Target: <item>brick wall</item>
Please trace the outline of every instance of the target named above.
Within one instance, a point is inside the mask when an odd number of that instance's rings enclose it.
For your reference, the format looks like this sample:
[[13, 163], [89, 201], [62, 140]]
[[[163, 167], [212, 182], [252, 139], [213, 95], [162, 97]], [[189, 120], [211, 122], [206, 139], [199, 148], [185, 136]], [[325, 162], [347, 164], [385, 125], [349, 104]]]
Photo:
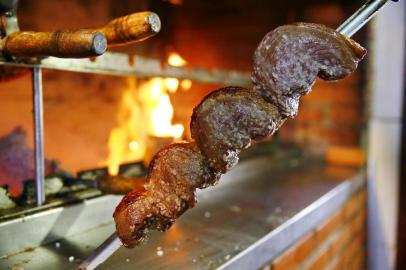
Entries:
[[312, 92], [301, 98], [300, 108], [297, 117], [293, 120], [288, 120], [280, 131], [280, 135], [283, 140], [291, 141], [305, 145], [319, 145], [327, 147], [331, 145], [348, 146], [356, 146], [360, 144], [360, 136], [361, 128], [364, 122], [362, 99], [362, 95], [359, 88], [359, 81], [360, 73], [357, 72], [342, 80], [335, 82], [329, 82], [318, 80], [313, 88]]
[[287, 249], [262, 270], [317, 270], [321, 269], [338, 270], [359, 270], [366, 269], [366, 243], [367, 239], [366, 222], [366, 206], [367, 194], [365, 189], [355, 194], [337, 211], [330, 216], [321, 224], [299, 240], [292, 246]]

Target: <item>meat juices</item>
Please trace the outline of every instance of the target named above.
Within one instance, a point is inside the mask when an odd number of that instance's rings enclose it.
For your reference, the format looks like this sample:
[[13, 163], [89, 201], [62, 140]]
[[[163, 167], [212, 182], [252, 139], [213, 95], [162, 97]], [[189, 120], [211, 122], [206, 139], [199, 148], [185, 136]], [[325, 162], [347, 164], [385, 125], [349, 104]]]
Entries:
[[173, 144], [159, 151], [151, 162], [149, 175], [144, 189], [136, 190], [127, 194], [116, 208], [114, 215], [118, 235], [126, 247], [133, 247], [142, 240], [150, 229], [167, 230], [178, 217], [195, 204], [195, 188], [204, 188], [217, 182], [221, 173], [228, 172], [238, 161], [238, 155], [241, 150], [250, 146], [252, 140], [270, 136], [281, 126], [287, 117], [293, 117], [297, 114], [300, 96], [309, 93], [317, 76], [326, 80], [334, 80], [342, 78], [354, 71], [366, 52], [358, 43], [325, 26], [305, 23], [298, 24], [282, 26], [267, 34], [259, 45], [254, 54], [252, 75], [253, 89], [248, 89], [237, 87], [228, 87], [220, 89], [206, 96], [194, 110], [191, 122], [191, 131], [194, 142]]

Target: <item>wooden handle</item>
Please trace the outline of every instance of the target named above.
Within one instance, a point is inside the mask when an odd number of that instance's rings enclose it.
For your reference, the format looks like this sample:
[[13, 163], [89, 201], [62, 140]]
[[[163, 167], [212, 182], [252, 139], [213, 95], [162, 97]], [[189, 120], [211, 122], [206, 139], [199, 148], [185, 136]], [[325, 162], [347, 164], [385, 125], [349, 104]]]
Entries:
[[159, 32], [161, 27], [161, 23], [158, 15], [152, 12], [139, 12], [126, 16], [115, 19], [110, 22], [105, 26], [97, 30], [105, 35], [108, 43], [109, 47], [127, 44], [127, 43], [138, 42], [146, 39], [153, 36]]
[[16, 32], [9, 35], [2, 40], [0, 46], [0, 51], [7, 55], [23, 57], [52, 56], [62, 58], [83, 58], [102, 55], [106, 51], [107, 43], [105, 36], [100, 32], [92, 30], [78, 30], [76, 31], [60, 30], [53, 32]]

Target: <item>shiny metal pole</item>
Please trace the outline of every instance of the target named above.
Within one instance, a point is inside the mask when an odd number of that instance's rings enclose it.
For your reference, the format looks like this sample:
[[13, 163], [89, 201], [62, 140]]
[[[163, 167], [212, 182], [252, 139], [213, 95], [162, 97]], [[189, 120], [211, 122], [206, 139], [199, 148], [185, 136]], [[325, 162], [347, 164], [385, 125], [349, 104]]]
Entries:
[[354, 34], [372, 18], [389, 0], [369, 0], [359, 9], [350, 17], [342, 24], [337, 28], [337, 31], [346, 36], [350, 37]]
[[35, 163], [35, 169], [36, 191], [36, 202], [37, 206], [41, 206], [45, 201], [45, 196], [44, 179], [45, 175], [44, 162], [44, 154], [43, 131], [43, 104], [42, 81], [42, 73], [40, 67], [34, 67], [32, 70], [33, 94], [33, 103], [34, 125], [34, 141]]
[[100, 246], [96, 248], [92, 254], [79, 265], [78, 270], [93, 270], [107, 259], [116, 251], [122, 246], [122, 244], [116, 233], [114, 233], [106, 239]]

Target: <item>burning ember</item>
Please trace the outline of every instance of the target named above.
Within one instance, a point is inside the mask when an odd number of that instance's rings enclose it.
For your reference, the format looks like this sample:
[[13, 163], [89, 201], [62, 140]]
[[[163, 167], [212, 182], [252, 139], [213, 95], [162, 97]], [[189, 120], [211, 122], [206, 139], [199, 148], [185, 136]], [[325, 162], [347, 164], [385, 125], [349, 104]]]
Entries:
[[[172, 124], [174, 110], [170, 100], [169, 93], [175, 93], [180, 87], [185, 91], [189, 90], [192, 84], [191, 80], [183, 80], [180, 82], [175, 78], [163, 78], [155, 77], [143, 82], [137, 81], [133, 76], [128, 79], [128, 86], [123, 91], [117, 115], [117, 126], [113, 128], [110, 134], [108, 143], [109, 151], [109, 155], [107, 159], [109, 174], [114, 175], [118, 175], [119, 165], [125, 162], [131, 162], [143, 160], [148, 150], [148, 141], [152, 138], [169, 138], [173, 141], [181, 138], [184, 130], [184, 126], [180, 124]], [[171, 53], [168, 58], [168, 64], [175, 66], [182, 66], [187, 63], [178, 53]]]

